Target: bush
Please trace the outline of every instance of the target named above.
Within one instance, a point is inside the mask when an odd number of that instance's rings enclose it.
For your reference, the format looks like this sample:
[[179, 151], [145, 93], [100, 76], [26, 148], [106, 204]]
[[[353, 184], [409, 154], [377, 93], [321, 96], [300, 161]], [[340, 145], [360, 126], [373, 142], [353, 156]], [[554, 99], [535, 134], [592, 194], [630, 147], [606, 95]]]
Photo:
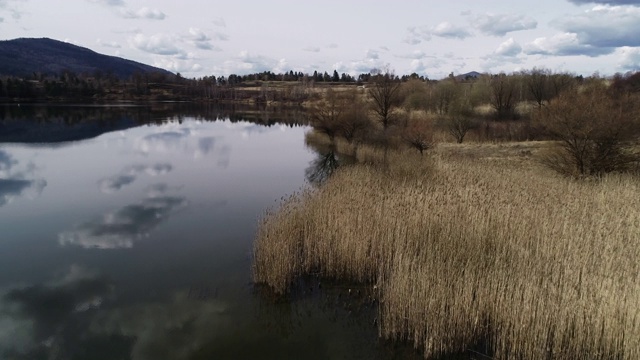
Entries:
[[579, 92], [575, 91], [562, 94], [537, 114], [539, 123], [544, 127], [548, 134], [559, 141], [559, 147], [543, 158], [543, 163], [555, 170], [564, 174], [581, 177], [586, 176], [599, 176], [606, 173], [627, 171], [640, 159], [640, 155], [636, 149], [640, 122], [638, 115], [637, 99], [631, 98], [616, 100], [609, 96], [604, 85], [597, 85]]

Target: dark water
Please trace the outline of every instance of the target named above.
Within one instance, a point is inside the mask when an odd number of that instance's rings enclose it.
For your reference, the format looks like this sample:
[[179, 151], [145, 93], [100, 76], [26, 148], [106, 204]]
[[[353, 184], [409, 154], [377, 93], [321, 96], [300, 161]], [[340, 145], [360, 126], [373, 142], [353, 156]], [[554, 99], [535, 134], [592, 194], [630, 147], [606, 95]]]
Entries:
[[373, 359], [404, 358], [413, 352], [378, 341], [374, 309], [352, 310], [339, 289], [312, 292], [288, 301], [275, 301], [254, 288], [250, 278], [251, 248], [257, 221], [264, 210], [308, 183], [305, 179], [324, 169], [313, 169], [324, 163], [315, 152], [304, 145], [304, 127], [281, 124], [277, 121], [291, 122], [284, 115], [265, 112], [240, 114], [208, 108], [204, 110], [138, 107], [0, 107], [0, 359]]

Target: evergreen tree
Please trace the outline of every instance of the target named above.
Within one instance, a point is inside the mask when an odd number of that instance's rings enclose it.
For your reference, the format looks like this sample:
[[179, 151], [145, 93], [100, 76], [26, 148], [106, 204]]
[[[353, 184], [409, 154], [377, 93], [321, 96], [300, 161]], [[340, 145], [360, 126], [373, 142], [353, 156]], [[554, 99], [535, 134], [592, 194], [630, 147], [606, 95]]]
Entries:
[[335, 82], [339, 82], [340, 81], [340, 77], [337, 71], [338, 70], [334, 70], [333, 75], [331, 79], [331, 81]]

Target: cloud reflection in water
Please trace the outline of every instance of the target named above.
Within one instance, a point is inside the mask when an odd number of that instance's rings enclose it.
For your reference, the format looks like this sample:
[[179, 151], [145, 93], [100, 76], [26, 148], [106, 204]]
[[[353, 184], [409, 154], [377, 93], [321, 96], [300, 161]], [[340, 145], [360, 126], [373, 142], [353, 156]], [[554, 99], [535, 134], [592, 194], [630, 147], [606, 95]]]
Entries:
[[72, 265], [66, 274], [60, 278], [48, 282], [17, 287], [5, 291], [0, 297], [0, 358], [13, 358], [18, 359], [37, 358], [36, 354], [69, 345], [63, 339], [73, 331], [73, 318], [91, 310], [99, 308], [106, 297], [110, 296], [113, 290], [113, 285], [105, 278], [97, 275], [77, 265]]
[[103, 193], [112, 193], [118, 191], [123, 187], [136, 181], [138, 175], [145, 173], [151, 176], [157, 176], [169, 173], [173, 170], [173, 166], [168, 163], [158, 163], [150, 166], [142, 165], [137, 165], [131, 166], [123, 170], [120, 174], [107, 178], [103, 179], [98, 182], [100, 189]]
[[187, 202], [184, 197], [167, 195], [168, 186], [155, 186], [149, 192], [148, 197], [137, 203], [128, 205], [113, 212], [109, 212], [94, 220], [79, 225], [76, 229], [58, 234], [58, 238], [60, 245], [77, 245], [85, 248], [108, 249], [131, 248], [137, 240], [147, 237], [152, 230], [167, 220], [174, 211], [185, 206]]

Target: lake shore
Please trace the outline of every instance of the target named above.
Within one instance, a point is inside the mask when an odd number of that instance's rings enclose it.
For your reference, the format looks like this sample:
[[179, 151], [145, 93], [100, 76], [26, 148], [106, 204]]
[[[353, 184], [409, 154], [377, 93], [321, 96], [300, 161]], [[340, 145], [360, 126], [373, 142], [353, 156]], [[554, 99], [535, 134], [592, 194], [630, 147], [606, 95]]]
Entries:
[[362, 283], [377, 290], [379, 302], [379, 332], [383, 338], [412, 342], [428, 358], [461, 352], [480, 343], [486, 344], [494, 358], [553, 359], [598, 358], [636, 359], [640, 356], [640, 345], [634, 340], [640, 337], [638, 273], [640, 217], [636, 194], [640, 191], [639, 179], [625, 175], [609, 175], [600, 181], [585, 182], [564, 178], [539, 165], [533, 157], [545, 149], [545, 142], [533, 143], [443, 145], [435, 148], [431, 156], [420, 156], [416, 151], [377, 152], [379, 162], [375, 164], [376, 151], [355, 150], [356, 157], [366, 155], [373, 165], [339, 168], [324, 186], [293, 196], [263, 218], [254, 247], [254, 281], [269, 284], [276, 292], [287, 293], [297, 277], [310, 273]]

